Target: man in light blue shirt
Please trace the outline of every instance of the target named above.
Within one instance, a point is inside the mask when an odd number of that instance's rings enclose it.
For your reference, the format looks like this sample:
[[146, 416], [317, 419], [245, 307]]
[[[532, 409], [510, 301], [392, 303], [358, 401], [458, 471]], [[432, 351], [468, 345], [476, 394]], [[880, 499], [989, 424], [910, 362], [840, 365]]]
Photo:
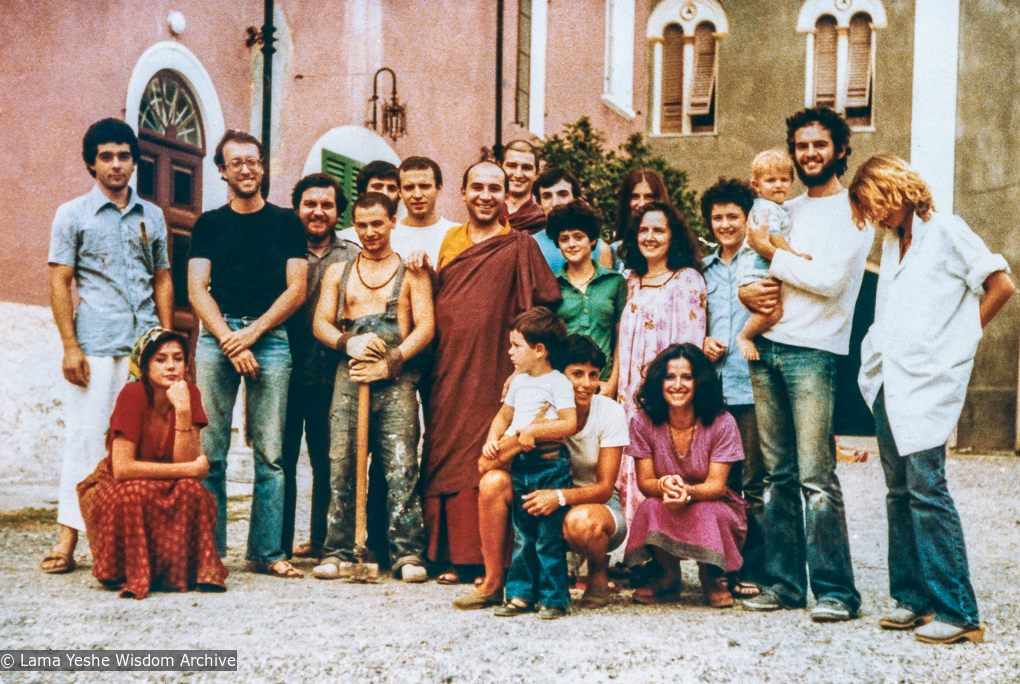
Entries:
[[750, 598], [760, 593], [760, 585], [764, 580], [765, 551], [762, 532], [765, 468], [758, 436], [758, 429], [748, 363], [737, 347], [737, 338], [751, 314], [738, 300], [739, 265], [736, 256], [745, 242], [747, 217], [754, 202], [754, 193], [748, 182], [721, 178], [704, 192], [701, 202], [701, 211], [706, 224], [710, 225], [720, 248], [704, 259], [704, 274], [708, 296], [708, 333], [704, 346], [705, 353], [715, 364], [722, 381], [724, 397], [729, 411], [737, 421], [745, 456], [742, 466], [731, 471], [731, 488], [740, 491], [749, 504], [747, 537], [742, 551], [744, 562], [732, 591], [738, 597]]
[[[66, 403], [67, 430], [58, 501], [59, 541], [41, 565], [45, 573], [61, 573], [73, 570], [78, 532], [84, 530], [75, 485], [89, 475], [106, 453], [104, 438], [116, 399], [128, 377], [129, 355], [137, 338], [157, 324], [172, 327], [173, 294], [167, 246], [167, 231], [161, 209], [137, 196], [128, 184], [140, 156], [137, 139], [132, 129], [120, 119], [105, 119], [90, 126], [83, 139], [83, 159], [96, 184], [90, 192], [59, 207], [53, 223], [49, 253], [51, 306], [64, 349], [63, 375], [73, 386]], [[72, 294], [74, 284], [81, 299], [75, 311]]]

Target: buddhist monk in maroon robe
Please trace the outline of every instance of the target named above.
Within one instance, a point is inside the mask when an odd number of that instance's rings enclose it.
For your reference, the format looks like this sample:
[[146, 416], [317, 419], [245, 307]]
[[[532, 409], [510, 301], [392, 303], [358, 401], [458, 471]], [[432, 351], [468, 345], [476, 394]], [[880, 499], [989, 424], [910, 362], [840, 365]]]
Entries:
[[490, 422], [500, 408], [503, 384], [513, 370], [508, 354], [510, 322], [518, 313], [537, 305], [555, 304], [560, 298], [557, 282], [531, 235], [513, 230], [499, 218], [505, 199], [507, 176], [496, 163], [482, 162], [467, 169], [462, 190], [469, 216], [468, 222], [449, 231], [440, 249], [437, 293], [435, 305], [436, 354], [422, 465], [429, 560], [449, 568], [437, 578], [443, 584], [461, 580], [456, 566], [481, 565], [482, 559], [478, 520], [478, 486], [480, 479], [477, 464]]

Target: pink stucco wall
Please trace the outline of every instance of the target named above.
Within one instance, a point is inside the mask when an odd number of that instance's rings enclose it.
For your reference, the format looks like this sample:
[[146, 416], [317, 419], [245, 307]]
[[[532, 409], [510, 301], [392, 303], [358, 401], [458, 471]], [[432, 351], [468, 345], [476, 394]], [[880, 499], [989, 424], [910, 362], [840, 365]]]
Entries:
[[[80, 158], [81, 138], [89, 123], [107, 116], [123, 117], [130, 75], [143, 51], [159, 41], [177, 40], [201, 61], [215, 86], [227, 127], [247, 128], [251, 119], [252, 92], [262, 84], [251, 77], [252, 52], [244, 45], [245, 27], [262, 25], [262, 3], [255, 0], [150, 0], [144, 3], [123, 0], [71, 4], [58, 0], [14, 0], [5, 4], [0, 30], [0, 157], [5, 177], [0, 192], [0, 300], [38, 305], [47, 303], [47, 253], [52, 217], [58, 205], [90, 189], [92, 182]], [[279, 118], [278, 162], [274, 170], [270, 200], [285, 205], [313, 143], [332, 127], [365, 123], [374, 69], [387, 65], [397, 72], [400, 99], [407, 104], [408, 135], [392, 145], [399, 156], [428, 155], [442, 164], [447, 184], [440, 201], [440, 212], [455, 221], [465, 217], [459, 191], [461, 171], [494, 143], [495, 2], [348, 0], [325, 0], [313, 3], [277, 0], [289, 28], [292, 51], [287, 54]], [[617, 143], [645, 124], [642, 116], [628, 122], [601, 103], [604, 42], [604, 3], [585, 0], [558, 0], [549, 7], [545, 129], [551, 134], [585, 113]], [[517, 17], [516, 2], [506, 2], [504, 57], [504, 140], [529, 136], [513, 124]], [[638, 30], [635, 59], [634, 110], [644, 109], [645, 49]], [[165, 22], [171, 10], [184, 13], [188, 29], [175, 40]], [[643, 27], [647, 10], [640, 1], [635, 24]]]

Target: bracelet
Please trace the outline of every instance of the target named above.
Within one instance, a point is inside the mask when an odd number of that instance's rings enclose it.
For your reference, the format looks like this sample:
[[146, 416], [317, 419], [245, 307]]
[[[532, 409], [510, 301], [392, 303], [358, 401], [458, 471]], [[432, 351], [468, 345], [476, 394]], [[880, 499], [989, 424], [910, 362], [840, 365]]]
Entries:
[[177, 432], [190, 432], [194, 430], [194, 426], [191, 427], [182, 429], [183, 428], [178, 428], [174, 427]]
[[564, 495], [562, 489], [557, 489], [556, 492], [558, 499], [559, 507], [563, 507], [567, 505], [567, 503]]
[[335, 349], [341, 352], [346, 352], [347, 341], [356, 335], [349, 332], [344, 332], [338, 339], [335, 346]]
[[384, 357], [387, 367], [387, 379], [392, 380], [397, 378], [402, 371], [404, 360], [403, 355], [399, 348], [395, 347], [387, 349]]

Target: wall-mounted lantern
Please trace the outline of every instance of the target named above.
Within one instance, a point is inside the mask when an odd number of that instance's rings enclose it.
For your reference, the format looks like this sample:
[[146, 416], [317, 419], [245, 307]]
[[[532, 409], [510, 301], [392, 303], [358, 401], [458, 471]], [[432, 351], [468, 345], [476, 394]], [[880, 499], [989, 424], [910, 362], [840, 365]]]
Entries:
[[[372, 129], [390, 137], [394, 141], [406, 134], [406, 106], [400, 103], [397, 98], [396, 76], [392, 69], [384, 67], [377, 70], [373, 79], [373, 94], [371, 99], [373, 110], [370, 125]], [[384, 71], [390, 74], [392, 83], [391, 98], [389, 102], [378, 95], [378, 77]], [[379, 128], [379, 114], [380, 98], [382, 110], [381, 132]]]

